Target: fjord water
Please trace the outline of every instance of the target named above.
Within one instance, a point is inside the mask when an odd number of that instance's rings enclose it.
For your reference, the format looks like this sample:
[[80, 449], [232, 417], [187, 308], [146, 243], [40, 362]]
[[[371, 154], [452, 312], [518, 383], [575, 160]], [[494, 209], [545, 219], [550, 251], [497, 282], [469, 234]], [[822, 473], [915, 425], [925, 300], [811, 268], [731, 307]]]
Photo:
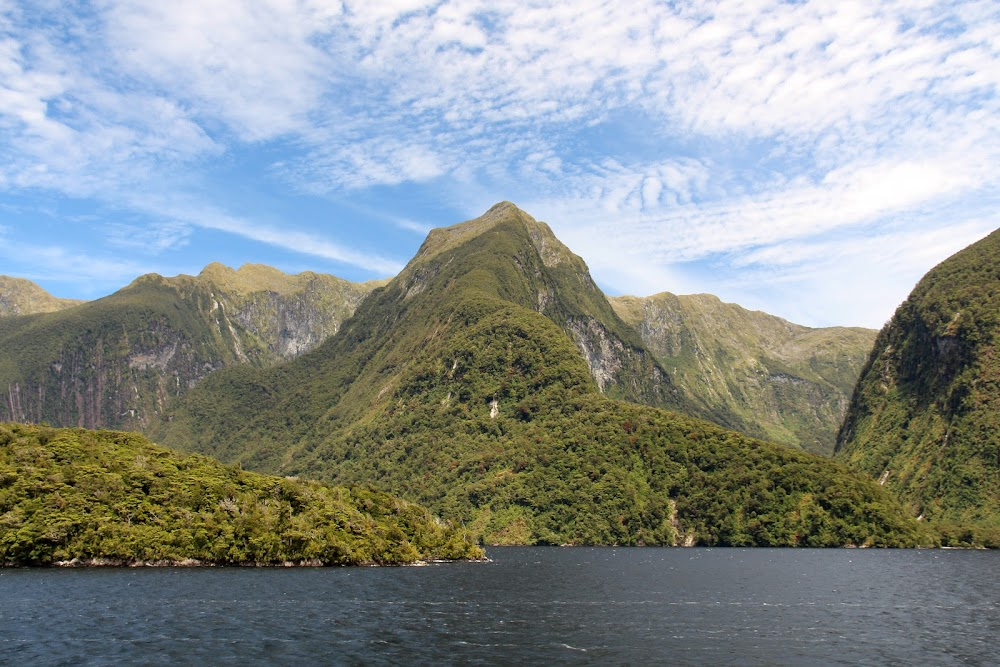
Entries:
[[996, 661], [1000, 627], [1000, 552], [951, 551], [602, 548], [492, 548], [490, 563], [456, 563], [404, 568], [201, 568], [0, 570], [0, 663], [29, 665], [192, 664], [774, 664], [988, 664]]

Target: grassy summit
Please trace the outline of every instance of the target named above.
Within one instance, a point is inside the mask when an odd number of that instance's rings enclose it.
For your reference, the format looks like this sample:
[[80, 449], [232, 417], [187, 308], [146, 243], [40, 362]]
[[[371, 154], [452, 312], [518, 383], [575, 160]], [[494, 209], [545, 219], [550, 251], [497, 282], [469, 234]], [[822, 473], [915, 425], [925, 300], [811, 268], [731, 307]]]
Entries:
[[28, 280], [0, 275], [0, 317], [8, 316], [29, 315], [39, 313], [55, 312], [83, 303], [80, 301], [69, 299], [61, 299], [53, 296], [36, 284]]
[[679, 413], [616, 400], [615, 396], [692, 408], [635, 334], [611, 309], [580, 261], [528, 215], [507, 203], [492, 208], [483, 218], [432, 233], [416, 257], [398, 277], [366, 299], [335, 336], [295, 361], [268, 369], [231, 368], [212, 375], [173, 405], [154, 431], [161, 441], [261, 470], [341, 482], [365, 482], [423, 503], [450, 520], [468, 525], [491, 543], [811, 545], [877, 544], [904, 545], [916, 542], [916, 527], [882, 489], [830, 460], [753, 439]]
[[988, 542], [1000, 547], [1000, 326], [1000, 230], [940, 263], [921, 280], [877, 338], [876, 345], [858, 383], [848, 415], [838, 438], [837, 457], [873, 478], [879, 479], [905, 503], [911, 513], [939, 526], [948, 540]]

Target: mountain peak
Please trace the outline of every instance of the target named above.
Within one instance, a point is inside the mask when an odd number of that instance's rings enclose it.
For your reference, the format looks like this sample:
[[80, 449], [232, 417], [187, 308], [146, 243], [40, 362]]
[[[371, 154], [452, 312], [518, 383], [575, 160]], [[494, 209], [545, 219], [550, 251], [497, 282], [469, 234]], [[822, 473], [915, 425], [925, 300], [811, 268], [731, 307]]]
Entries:
[[527, 230], [532, 241], [546, 266], [552, 267], [575, 255], [557, 239], [547, 224], [539, 221], [509, 201], [502, 201], [489, 208], [482, 216], [447, 227], [432, 229], [414, 258], [413, 263], [424, 262], [457, 247], [465, 242], [494, 230], [497, 226], [507, 223], [520, 224]]
[[84, 302], [78, 300], [64, 299], [53, 296], [35, 283], [25, 279], [6, 276], [0, 276], [0, 316], [11, 316], [53, 312], [62, 310]]
[[247, 263], [234, 270], [230, 267], [218, 262], [213, 262], [205, 267], [199, 274], [198, 278], [222, 287], [239, 292], [246, 293], [269, 291], [282, 291], [296, 281], [297, 276], [287, 274], [274, 267], [262, 264]]

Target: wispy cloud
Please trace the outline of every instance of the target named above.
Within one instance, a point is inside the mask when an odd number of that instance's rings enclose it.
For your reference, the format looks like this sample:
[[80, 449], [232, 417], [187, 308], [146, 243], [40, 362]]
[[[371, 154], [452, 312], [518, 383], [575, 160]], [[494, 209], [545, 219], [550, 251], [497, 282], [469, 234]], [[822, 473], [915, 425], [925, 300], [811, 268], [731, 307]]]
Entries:
[[14, 242], [6, 242], [0, 246], [0, 256], [8, 267], [18, 268], [18, 275], [34, 281], [47, 281], [61, 283], [83, 283], [93, 287], [84, 291], [90, 296], [101, 296], [130, 282], [139, 275], [155, 271], [149, 264], [120, 257], [100, 257], [88, 252], [82, 253], [60, 245], [48, 245]]
[[252, 240], [299, 253], [337, 262], [341, 262], [366, 269], [380, 276], [393, 276], [404, 267], [401, 263], [375, 254], [363, 253], [342, 246], [315, 234], [276, 228], [250, 222], [221, 213], [201, 209], [186, 217], [191, 223], [206, 228], [235, 234]]
[[190, 239], [191, 231], [190, 225], [177, 222], [166, 221], [151, 225], [149, 224], [142, 225], [119, 223], [110, 223], [105, 226], [106, 241], [112, 248], [130, 250], [139, 250], [145, 253], [155, 255], [187, 245]]
[[134, 208], [146, 210], [148, 214], [161, 220], [169, 228], [177, 228], [182, 230], [189, 225], [236, 235], [260, 243], [314, 257], [360, 267], [380, 276], [393, 276], [404, 267], [400, 262], [374, 253], [360, 252], [330, 241], [321, 235], [281, 226], [267, 224], [235, 216], [195, 200], [186, 202], [170, 201], [154, 198], [133, 202]]

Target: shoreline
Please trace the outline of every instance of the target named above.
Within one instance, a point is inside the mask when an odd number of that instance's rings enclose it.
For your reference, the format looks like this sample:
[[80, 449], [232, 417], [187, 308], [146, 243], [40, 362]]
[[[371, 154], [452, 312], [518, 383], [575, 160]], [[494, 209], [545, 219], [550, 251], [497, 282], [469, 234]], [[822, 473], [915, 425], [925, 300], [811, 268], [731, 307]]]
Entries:
[[181, 559], [135, 560], [102, 558], [76, 558], [44, 564], [32, 564], [0, 563], [0, 569], [74, 569], [97, 568], [263, 568], [271, 569], [288, 568], [386, 567], [421, 567], [438, 564], [458, 563], [462, 562], [485, 563], [492, 562], [488, 557], [473, 559], [434, 559], [395, 563], [362, 562], [358, 563], [325, 563], [319, 560], [268, 562], [225, 562], [203, 561], [191, 558]]

